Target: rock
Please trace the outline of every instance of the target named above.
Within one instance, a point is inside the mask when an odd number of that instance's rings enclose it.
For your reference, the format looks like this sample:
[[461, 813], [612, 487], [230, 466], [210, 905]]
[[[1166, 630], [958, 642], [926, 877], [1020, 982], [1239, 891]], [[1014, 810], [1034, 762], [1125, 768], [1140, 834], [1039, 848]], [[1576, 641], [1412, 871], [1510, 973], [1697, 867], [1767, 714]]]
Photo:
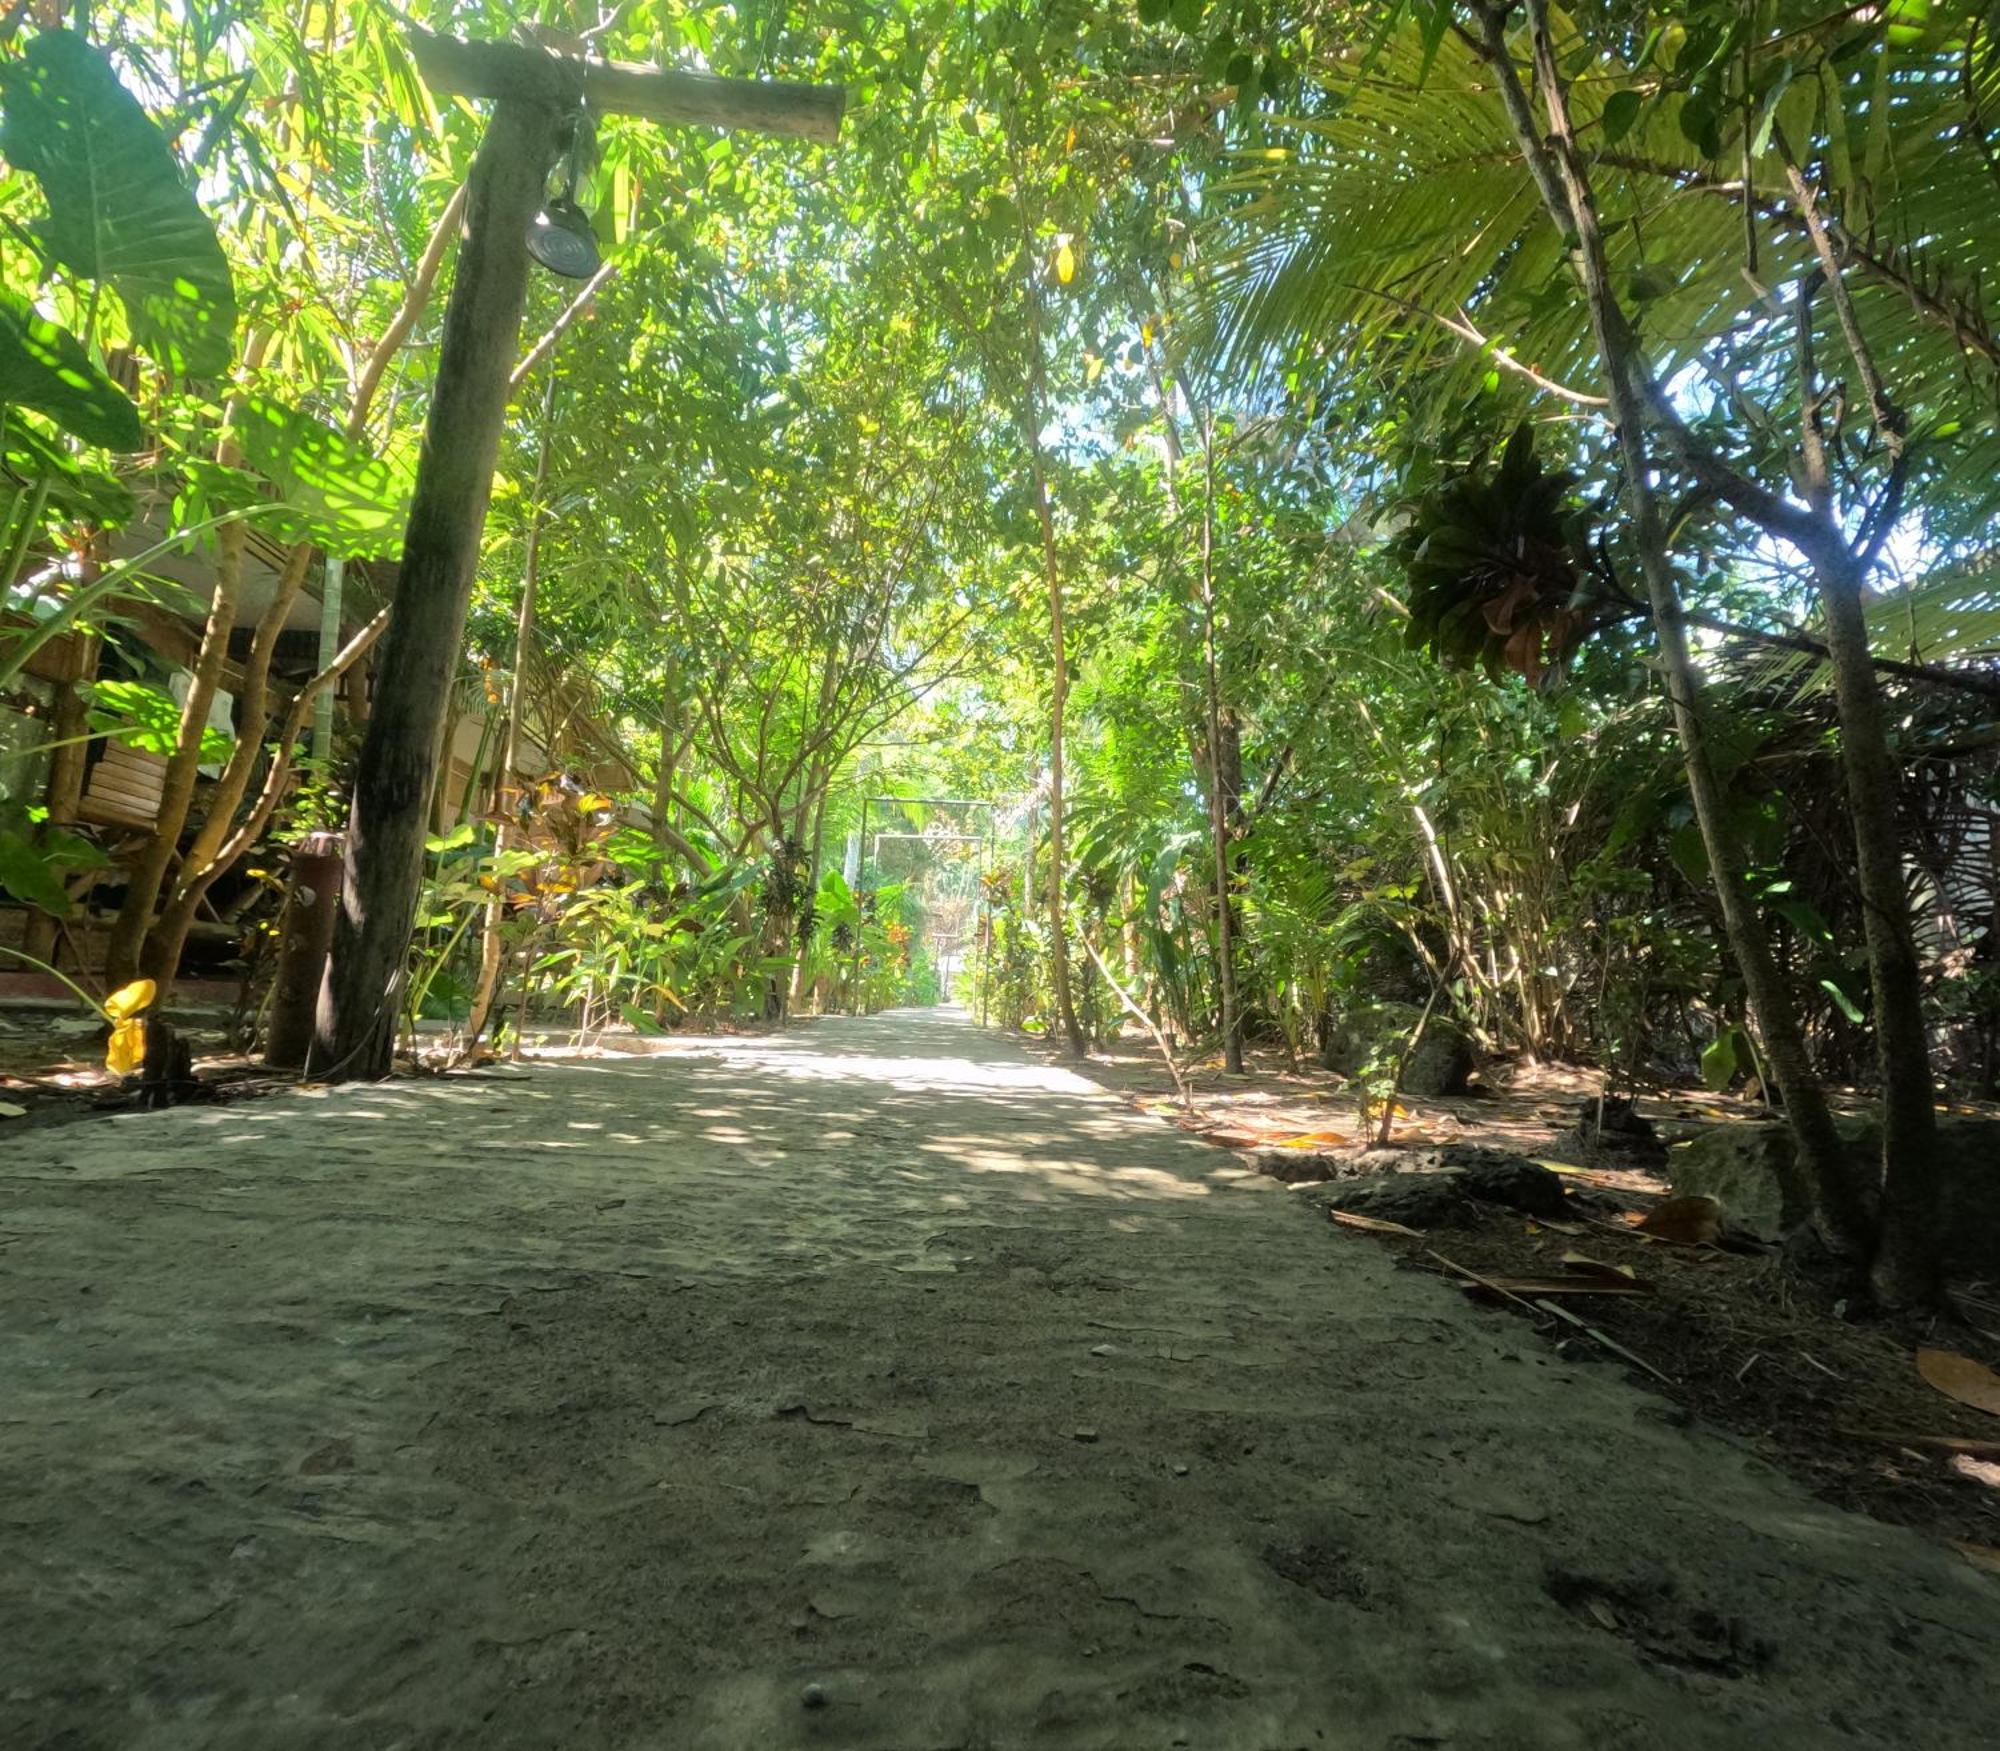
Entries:
[[1245, 1152], [1247, 1161], [1259, 1172], [1286, 1184], [1304, 1184], [1335, 1178], [1344, 1169], [1344, 1158], [1330, 1152], [1264, 1147]]
[[1509, 1152], [1476, 1145], [1448, 1145], [1438, 1151], [1441, 1166], [1454, 1175], [1465, 1194], [1484, 1202], [1500, 1204], [1535, 1216], [1560, 1217], [1567, 1207], [1567, 1193], [1561, 1176], [1528, 1158]]
[[1601, 1129], [1599, 1123], [1599, 1102], [1593, 1097], [1580, 1103], [1576, 1123], [1555, 1145], [1556, 1154], [1581, 1164], [1653, 1172], [1663, 1170], [1667, 1157], [1666, 1145], [1660, 1139], [1652, 1121], [1638, 1114], [1631, 1098], [1613, 1096], [1603, 1101]]
[[[1422, 1016], [1421, 1006], [1398, 1002], [1377, 1002], [1348, 1009], [1327, 1028], [1321, 1055], [1326, 1068], [1347, 1076], [1362, 1075], [1371, 1064], [1386, 1071], [1394, 1066]], [[1476, 1062], [1468, 1034], [1448, 1017], [1433, 1013], [1416, 1048], [1403, 1068], [1401, 1092], [1420, 1098], [1462, 1094]]]
[[808, 1683], [801, 1692], [801, 1704], [806, 1710], [817, 1710], [826, 1707], [830, 1699], [825, 1687], [817, 1683]]
[[1469, 1035], [1453, 1021], [1433, 1015], [1421, 1039], [1402, 1070], [1400, 1092], [1420, 1099], [1464, 1094], [1477, 1063]]
[[[1782, 1123], [1758, 1122], [1712, 1126], [1671, 1152], [1667, 1171], [1674, 1191], [1714, 1195], [1721, 1204], [1726, 1229], [1768, 1241], [1780, 1239], [1808, 1217], [1811, 1205], [1796, 1166], [1792, 1136]], [[2000, 1119], [1987, 1115], [1938, 1115], [1937, 1136], [1944, 1191], [1941, 1258], [1948, 1273], [1991, 1274], [2000, 1258]], [[1880, 1154], [1880, 1125], [1871, 1118], [1844, 1118], [1836, 1122], [1852, 1153], [1872, 1172]]]
[[1459, 1187], [1457, 1176], [1449, 1173], [1388, 1172], [1337, 1182], [1306, 1195], [1323, 1206], [1422, 1229], [1473, 1225], [1479, 1219], [1476, 1207]]
[[1675, 1194], [1702, 1194], [1718, 1200], [1726, 1230], [1765, 1242], [1776, 1242], [1809, 1217], [1811, 1206], [1802, 1177], [1796, 1172], [1794, 1143], [1786, 1126], [1775, 1123], [1716, 1125], [1670, 1153], [1667, 1175]]

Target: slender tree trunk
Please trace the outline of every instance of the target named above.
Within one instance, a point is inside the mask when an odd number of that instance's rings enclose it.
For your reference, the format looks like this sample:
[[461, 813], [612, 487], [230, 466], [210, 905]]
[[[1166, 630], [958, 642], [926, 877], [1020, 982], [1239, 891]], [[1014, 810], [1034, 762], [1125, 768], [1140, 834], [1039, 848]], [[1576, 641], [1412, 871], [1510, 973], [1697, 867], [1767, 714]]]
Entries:
[[[127, 888], [106, 949], [106, 978], [115, 989], [139, 974], [141, 953], [168, 870], [174, 861], [198, 780], [201, 742], [226, 661], [240, 598], [247, 534], [241, 519], [228, 522], [217, 531], [218, 549], [210, 608], [183, 708], [177, 742], [162, 780], [162, 797], [152, 835], [129, 870]], [[261, 328], [247, 338], [242, 367], [247, 376], [260, 368], [272, 337]], [[233, 401], [224, 416], [225, 430], [217, 445], [216, 460], [229, 465], [240, 459], [227, 427], [236, 407]], [[256, 734], [261, 726], [244, 725], [246, 733]]]
[[[531, 489], [521, 594], [517, 609], [516, 634], [503, 735], [494, 791], [497, 800], [513, 782], [519, 757], [526, 698], [526, 667], [536, 622], [543, 501], [550, 456], [557, 378], [552, 368], [544, 389], [536, 466]], [[506, 877], [496, 868], [494, 885], [482, 919], [480, 967], [465, 1029], [465, 1050], [472, 1050], [484, 1031], [493, 1005], [501, 971]], [[500, 803], [495, 808], [496, 823], [493, 856], [497, 866], [513, 847], [517, 814]]]
[[1873, 1269], [1874, 1287], [1892, 1305], [1932, 1300], [1938, 1289], [1939, 1206], [1942, 1189], [1928, 1036], [1922, 1008], [1920, 967], [1913, 935], [1895, 807], [1895, 779], [1887, 749], [1880, 692], [1870, 656], [1858, 561], [1821, 567], [1817, 574], [1826, 619], [1842, 732], [1842, 756], [1856, 844], [1883, 1099], [1883, 1171], [1880, 1239]]
[[390, 1068], [398, 1003], [421, 883], [425, 816], [437, 765], [445, 700], [456, 666], [524, 307], [529, 261], [523, 241], [559, 146], [560, 116], [550, 107], [505, 98], [495, 105], [471, 175], [465, 236], [448, 311], [390, 626], [378, 661], [376, 693], [359, 761], [348, 838], [348, 877], [318, 1015], [315, 1059], [329, 1079], [383, 1076]]
[[1614, 295], [1596, 209], [1573, 138], [1549, 29], [1546, 0], [1529, 0], [1538, 83], [1550, 116], [1546, 147], [1513, 65], [1501, 9], [1489, 3], [1478, 7], [1487, 61], [1497, 78], [1510, 121], [1550, 219], [1573, 243], [1570, 256], [1584, 291], [1604, 372], [1622, 461], [1623, 487], [1660, 643], [1662, 664], [1695, 814], [1712, 872], [1726, 935], [1737, 960], [1798, 1148], [1799, 1166], [1816, 1200], [1821, 1231], [1832, 1248], [1853, 1259], [1867, 1257], [1872, 1237], [1866, 1202], [1810, 1066], [1790, 991], [1743, 879], [1741, 858], [1729, 827], [1726, 798], [1708, 750], [1704, 693], [1691, 653], [1654, 492], [1644, 433], [1645, 399], [1631, 329]]
[[1026, 292], [1031, 352], [1024, 434], [1030, 458], [1032, 486], [1040, 529], [1051, 627], [1050, 802], [1048, 832], [1050, 862], [1047, 895], [1052, 980], [1058, 1014], [1069, 1053], [1080, 1059], [1088, 1055], [1070, 989], [1064, 913], [1064, 740], [1067, 676], [1063, 586], [1041, 434], [1047, 417], [1039, 286], [1030, 238], [1026, 251], [1029, 282]]
[[[1203, 419], [1204, 494], [1199, 575], [1208, 748], [1210, 822], [1216, 890], [1217, 966], [1225, 1065], [1227, 1072], [1242, 1075], [1244, 1067], [1234, 951], [1233, 874], [1226, 762], [1216, 649], [1213, 561], [1214, 458], [1212, 419]], [[1235, 764], [1240, 789], [1240, 745]]]
[[1896, 519], [1909, 466], [1903, 414], [1890, 397], [1860, 324], [1811, 186], [1779, 132], [1794, 203], [1810, 236], [1876, 431], [1891, 464], [1889, 481], [1857, 547], [1851, 545], [1834, 512], [1834, 488], [1821, 421], [1821, 395], [1814, 357], [1813, 278], [1803, 280], [1798, 298], [1798, 375], [1802, 417], [1801, 448], [1806, 494], [1818, 527], [1809, 543], [1792, 536], [1811, 562], [1825, 616], [1841, 731], [1841, 756], [1856, 847], [1882, 1091], [1882, 1224], [1872, 1276], [1878, 1295], [1892, 1304], [1925, 1303], [1938, 1294], [1938, 1228], [1942, 1179], [1938, 1166], [1933, 1082], [1922, 1002], [1921, 972], [1912, 927], [1881, 693], [1866, 622], [1863, 589], [1873, 555]]

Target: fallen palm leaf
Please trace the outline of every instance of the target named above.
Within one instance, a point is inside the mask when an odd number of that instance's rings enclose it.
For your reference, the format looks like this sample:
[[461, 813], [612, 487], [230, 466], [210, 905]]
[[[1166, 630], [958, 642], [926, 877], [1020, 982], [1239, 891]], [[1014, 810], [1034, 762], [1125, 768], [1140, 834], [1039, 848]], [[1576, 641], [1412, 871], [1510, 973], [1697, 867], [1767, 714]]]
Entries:
[[1954, 1352], [1929, 1348], [1918, 1350], [1915, 1358], [1918, 1371], [1933, 1388], [1956, 1401], [2000, 1417], [2000, 1377], [1991, 1368]]
[[1330, 1210], [1329, 1215], [1335, 1223], [1366, 1231], [1397, 1234], [1405, 1237], [1422, 1238], [1421, 1231], [1392, 1221], [1340, 1210]]
[[1641, 1232], [1673, 1244], [1700, 1245], [1715, 1241], [1721, 1230], [1721, 1213], [1719, 1201], [1706, 1194], [1685, 1194], [1665, 1199], [1643, 1216], [1635, 1225]]
[[1469, 1292], [1490, 1289], [1522, 1297], [1550, 1295], [1637, 1295], [1649, 1292], [1644, 1284], [1615, 1275], [1586, 1274], [1560, 1277], [1492, 1277], [1485, 1282], [1465, 1285]]
[[1576, 1251], [1565, 1251], [1560, 1261], [1566, 1270], [1573, 1274], [1621, 1279], [1630, 1282], [1638, 1282], [1636, 1273], [1630, 1266], [1609, 1264]]

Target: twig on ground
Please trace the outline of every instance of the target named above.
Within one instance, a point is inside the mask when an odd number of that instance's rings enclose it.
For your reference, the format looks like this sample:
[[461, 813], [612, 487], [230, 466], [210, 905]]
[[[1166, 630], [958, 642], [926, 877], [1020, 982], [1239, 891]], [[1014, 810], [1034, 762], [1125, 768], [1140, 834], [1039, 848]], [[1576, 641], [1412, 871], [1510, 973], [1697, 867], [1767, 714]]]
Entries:
[[1566, 1321], [1607, 1350], [1666, 1384], [1673, 1385], [1672, 1378], [1656, 1367], [1566, 1310], [1551, 1302], [1538, 1299], [1534, 1305]]
[[1083, 939], [1083, 945], [1089, 957], [1125, 1009], [1144, 1026], [1153, 1039], [1169, 1072], [1185, 1112], [1192, 1114], [1194, 1109], [1188, 1086], [1160, 1030], [1149, 1015], [1113, 975], [1086, 935]]
[[1425, 1248], [1426, 1254], [1436, 1260], [1450, 1271], [1499, 1295], [1531, 1315], [1535, 1314], [1535, 1306], [1489, 1279], [1447, 1258], [1433, 1249]]

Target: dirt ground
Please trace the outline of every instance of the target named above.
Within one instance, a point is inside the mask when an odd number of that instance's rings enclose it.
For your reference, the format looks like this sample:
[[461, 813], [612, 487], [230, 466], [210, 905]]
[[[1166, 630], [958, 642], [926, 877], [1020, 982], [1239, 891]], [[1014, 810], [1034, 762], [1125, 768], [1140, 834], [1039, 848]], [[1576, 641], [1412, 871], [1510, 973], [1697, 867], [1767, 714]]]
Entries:
[[[1741, 1244], [1670, 1244], [1634, 1226], [1670, 1197], [1665, 1147], [1712, 1125], [1765, 1117], [1756, 1100], [1667, 1087], [1640, 1093], [1633, 1106], [1655, 1138], [1635, 1154], [1614, 1132], [1608, 1149], [1577, 1133], [1579, 1112], [1596, 1113], [1597, 1073], [1562, 1065], [1489, 1065], [1477, 1090], [1464, 1096], [1408, 1100], [1392, 1127], [1392, 1152], [1378, 1152], [1335, 1078], [1264, 1046], [1249, 1050], [1246, 1075], [1224, 1075], [1217, 1061], [1187, 1072], [1194, 1110], [1183, 1111], [1157, 1054], [1128, 1038], [1096, 1053], [1084, 1069], [1093, 1082], [1286, 1180], [1311, 1199], [1310, 1182], [1426, 1163], [1446, 1147], [1468, 1143], [1520, 1153], [1558, 1171], [1571, 1188], [1569, 1220], [1544, 1221], [1492, 1204], [1477, 1207], [1473, 1222], [1415, 1236], [1344, 1230], [1351, 1242], [1387, 1248], [1405, 1267], [1437, 1273], [1483, 1300], [1533, 1320], [1547, 1342], [1564, 1349], [1610, 1341], [1651, 1369], [1650, 1388], [1736, 1435], [1825, 1500], [1929, 1533], [2000, 1573], [2000, 1422], [1946, 1398], [1922, 1378], [1914, 1362], [1919, 1348], [1945, 1348], [2000, 1370], [2000, 1258], [1984, 1279], [1955, 1279], [1940, 1311], [1884, 1317], [1850, 1306], [1849, 1286], [1826, 1272], [1802, 1271], [1772, 1248]], [[1569, 1298], [1566, 1310], [1587, 1317], [1589, 1334], [1547, 1309], [1487, 1294], [1468, 1279], [1555, 1279], [1582, 1264], [1628, 1273], [1638, 1294]], [[1861, 1100], [1834, 1098], [1859, 1113]]]
[[1559, 1355], [1530, 1328], [1344, 1234], [1283, 1185], [947, 1011], [814, 1023], [777, 1038], [680, 1041], [668, 1052], [118, 1117], [0, 1139], [0, 1745], [30, 1747], [627, 1747], [1115, 1748], [1975, 1746], [2000, 1718], [2000, 1583], [1935, 1540], [1818, 1502], [1739, 1439], [1708, 1429], [1588, 1348]]

